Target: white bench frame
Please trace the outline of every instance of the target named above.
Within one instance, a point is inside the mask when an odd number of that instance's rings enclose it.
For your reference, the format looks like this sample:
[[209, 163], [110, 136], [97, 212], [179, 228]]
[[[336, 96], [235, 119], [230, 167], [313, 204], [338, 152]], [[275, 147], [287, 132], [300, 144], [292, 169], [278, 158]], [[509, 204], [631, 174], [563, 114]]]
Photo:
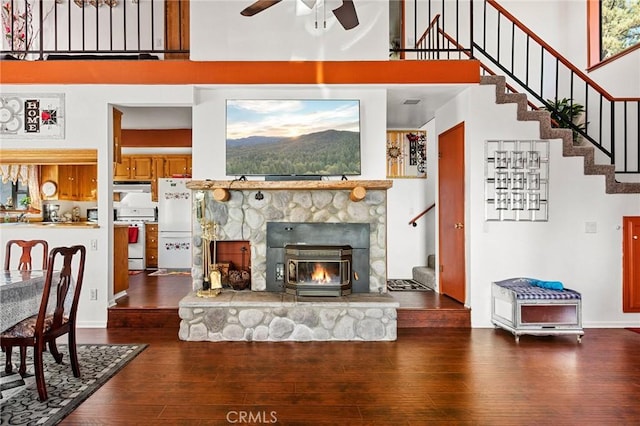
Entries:
[[[493, 281], [492, 285], [491, 298], [492, 322], [496, 328], [501, 328], [510, 332], [515, 336], [515, 340], [519, 343], [519, 337], [526, 334], [539, 336], [556, 335], [576, 335], [579, 344], [584, 333], [582, 326], [582, 312], [581, 299], [518, 299], [515, 291], [500, 286]], [[543, 320], [535, 322], [529, 322], [523, 321], [523, 311], [530, 307], [540, 308], [544, 311], [545, 307], [549, 307], [550, 314], [559, 306], [575, 308], [575, 312], [570, 319], [565, 321]]]

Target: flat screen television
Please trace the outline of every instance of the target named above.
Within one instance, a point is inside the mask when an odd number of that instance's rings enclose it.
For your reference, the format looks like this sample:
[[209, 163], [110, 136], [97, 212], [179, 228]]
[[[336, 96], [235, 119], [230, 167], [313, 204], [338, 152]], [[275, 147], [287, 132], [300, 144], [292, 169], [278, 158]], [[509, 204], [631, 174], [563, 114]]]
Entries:
[[360, 129], [360, 100], [332, 99], [271, 99], [247, 100], [226, 100], [226, 172], [228, 176], [305, 177], [340, 176], [357, 175], [361, 174]]

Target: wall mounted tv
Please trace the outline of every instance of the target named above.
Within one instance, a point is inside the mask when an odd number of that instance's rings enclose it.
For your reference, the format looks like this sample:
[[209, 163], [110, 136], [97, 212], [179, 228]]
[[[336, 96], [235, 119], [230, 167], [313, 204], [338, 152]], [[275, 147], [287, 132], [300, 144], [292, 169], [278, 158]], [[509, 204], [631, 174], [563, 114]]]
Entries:
[[360, 100], [331, 99], [288, 99], [246, 100], [226, 100], [226, 174], [230, 176], [264, 176], [268, 178], [340, 176], [359, 175], [361, 171], [360, 130]]

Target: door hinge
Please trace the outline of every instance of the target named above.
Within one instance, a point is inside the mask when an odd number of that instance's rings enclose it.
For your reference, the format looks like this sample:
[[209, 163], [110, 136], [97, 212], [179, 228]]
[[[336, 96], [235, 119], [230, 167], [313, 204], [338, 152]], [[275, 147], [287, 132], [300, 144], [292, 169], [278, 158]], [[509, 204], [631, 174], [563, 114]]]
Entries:
[[438, 159], [441, 159], [442, 157], [442, 156], [441, 152], [438, 152]]
[[443, 272], [444, 267], [443, 265], [439, 265], [439, 272]]

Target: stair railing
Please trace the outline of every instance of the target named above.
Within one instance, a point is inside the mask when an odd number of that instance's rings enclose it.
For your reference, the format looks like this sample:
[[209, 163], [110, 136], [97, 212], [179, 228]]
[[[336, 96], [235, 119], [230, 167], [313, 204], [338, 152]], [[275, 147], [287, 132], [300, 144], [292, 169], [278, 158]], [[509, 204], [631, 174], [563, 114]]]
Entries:
[[[616, 168], [615, 173], [640, 173], [640, 150], [639, 146], [640, 124], [640, 98], [616, 98], [592, 80], [564, 57], [508, 12], [494, 0], [483, 0], [483, 9], [481, 19], [477, 20], [471, 39], [473, 56], [481, 61], [488, 60], [542, 104], [543, 108], [548, 109], [561, 127], [570, 128], [574, 134], [593, 144]], [[562, 99], [566, 99], [569, 107], [580, 105], [585, 108], [580, 122], [575, 122], [568, 116], [554, 108]]]
[[[494, 0], [426, 0], [420, 3], [414, 0], [416, 28], [422, 23], [427, 29], [419, 38], [416, 30], [416, 43], [413, 49], [405, 49], [405, 52], [414, 52], [415, 59], [464, 59], [473, 58], [481, 61], [483, 72], [494, 75], [488, 66], [489, 64], [507, 79], [507, 90], [516, 93], [527, 93], [531, 109], [545, 108], [551, 112], [553, 125], [571, 129], [577, 142], [584, 140], [596, 147], [597, 162], [614, 164], [616, 174], [640, 174], [640, 98], [617, 98], [610, 94], [513, 16]], [[564, 98], [568, 107], [583, 106], [584, 110], [578, 122], [555, 108]]]
[[436, 206], [436, 204], [434, 203], [428, 207], [416, 216], [410, 220], [408, 224], [414, 227], [417, 227], [417, 220], [418, 220]]
[[440, 27], [440, 14], [436, 14], [425, 31], [418, 40], [416, 40], [415, 46], [416, 54], [416, 58], [420, 60], [433, 59], [440, 59], [441, 48], [440, 44], [441, 38], [439, 35], [443, 31]]
[[[460, 51], [464, 52], [471, 60], [472, 56], [470, 52], [459, 45], [455, 39], [445, 32], [439, 29], [439, 32], [442, 38], [446, 39], [451, 44], [460, 48]], [[482, 71], [483, 75], [490, 75], [494, 76], [497, 75], [493, 70], [486, 65], [480, 61], [480, 67]], [[506, 89], [511, 93], [520, 93], [514, 86], [507, 82], [506, 85]], [[527, 100], [527, 104], [531, 110], [537, 110], [540, 108], [538, 106], [529, 100]]]

